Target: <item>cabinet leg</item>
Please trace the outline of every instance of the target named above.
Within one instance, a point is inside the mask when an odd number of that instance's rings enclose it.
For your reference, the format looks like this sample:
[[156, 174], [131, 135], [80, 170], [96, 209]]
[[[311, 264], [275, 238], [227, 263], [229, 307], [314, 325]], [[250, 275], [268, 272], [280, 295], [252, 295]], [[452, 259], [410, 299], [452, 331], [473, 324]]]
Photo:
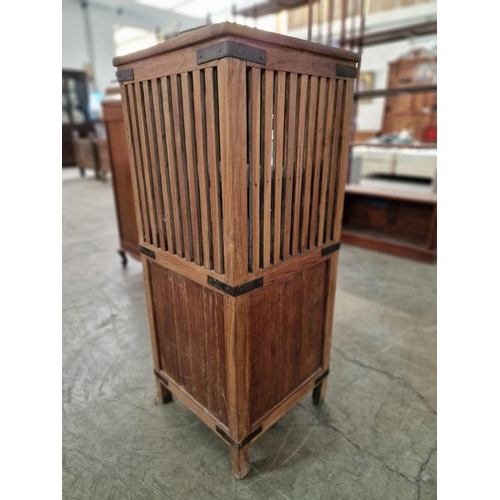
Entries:
[[327, 383], [327, 378], [324, 378], [313, 390], [312, 398], [313, 402], [313, 404], [317, 405], [321, 404], [324, 400], [326, 395]]
[[232, 471], [237, 479], [243, 479], [247, 475], [251, 468], [250, 461], [249, 448], [249, 444], [239, 449], [231, 448]]
[[122, 260], [121, 265], [122, 263], [122, 267], [127, 267], [127, 265], [128, 261], [127, 256], [125, 251], [120, 249], [118, 252]]
[[81, 167], [79, 168], [80, 174], [81, 177], [85, 177], [85, 169]]
[[161, 382], [157, 381], [156, 380], [157, 388], [157, 401], [163, 404], [166, 404], [172, 401], [172, 394]]

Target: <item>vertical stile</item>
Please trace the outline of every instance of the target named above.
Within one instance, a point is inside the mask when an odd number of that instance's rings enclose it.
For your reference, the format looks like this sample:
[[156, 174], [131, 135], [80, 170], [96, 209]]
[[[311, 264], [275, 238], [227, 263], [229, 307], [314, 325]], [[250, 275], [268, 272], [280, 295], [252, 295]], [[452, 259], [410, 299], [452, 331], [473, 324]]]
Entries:
[[300, 212], [302, 196], [302, 183], [303, 167], [305, 151], [306, 127], [306, 116], [308, 104], [308, 75], [301, 75], [300, 80], [300, 98], [298, 124], [297, 139], [297, 154], [294, 184], [293, 217], [293, 233], [292, 250], [291, 254], [294, 255], [299, 252], [299, 239], [300, 217]]
[[152, 96], [155, 121], [158, 157], [159, 157], [159, 172], [163, 195], [163, 204], [165, 216], [164, 219], [167, 241], [167, 249], [170, 253], [174, 253], [172, 226], [172, 217], [171, 194], [167, 171], [168, 171], [165, 138], [165, 125], [162, 104], [162, 93], [160, 80], [156, 79], [153, 83], [152, 88]]
[[340, 240], [341, 230], [341, 224], [343, 212], [345, 187], [348, 165], [348, 161], [349, 147], [351, 116], [347, 111], [348, 105], [353, 99], [353, 91], [354, 81], [344, 81], [344, 89], [341, 107], [343, 116], [342, 121], [342, 128], [339, 143], [339, 157], [338, 174], [335, 191], [335, 215], [331, 235], [331, 239], [335, 241]]
[[251, 143], [250, 147], [251, 171], [251, 197], [252, 215], [251, 219], [252, 227], [252, 272], [259, 270], [260, 258], [260, 249], [261, 245], [260, 236], [260, 186], [261, 182], [260, 175], [260, 160], [261, 156], [260, 151], [261, 109], [261, 69], [253, 67], [251, 70], [250, 93], [250, 99], [251, 127], [250, 131]]
[[166, 251], [165, 240], [165, 230], [163, 200], [163, 194], [159, 177], [159, 165], [158, 150], [156, 138], [156, 129], [154, 121], [154, 116], [153, 105], [150, 93], [151, 82], [143, 82], [144, 98], [144, 103], [146, 114], [146, 133], [148, 137], [149, 151], [149, 161], [152, 180], [152, 186], [155, 204], [155, 219], [158, 230], [157, 236], [158, 236], [157, 246]]
[[285, 96], [286, 72], [277, 72], [277, 89], [275, 118], [274, 157], [275, 183], [274, 214], [274, 249], [273, 264], [278, 263], [280, 259], [281, 235], [282, 182], [283, 174], [284, 142]]
[[144, 181], [148, 203], [149, 212], [148, 214], [150, 222], [151, 232], [151, 245], [158, 246], [158, 232], [157, 221], [155, 215], [155, 200], [152, 182], [152, 177], [149, 144], [147, 140], [146, 120], [145, 111], [144, 94], [143, 83], [141, 82], [136, 87], [136, 94], [138, 110], [138, 121], [141, 140], [143, 146], [142, 150], [144, 177]]
[[335, 94], [335, 79], [330, 79], [328, 83], [328, 94], [326, 108], [326, 128], [324, 136], [325, 140], [324, 154], [322, 159], [323, 169], [322, 177], [320, 182], [321, 186], [321, 191], [319, 205], [318, 232], [317, 245], [319, 246], [323, 244], [324, 240], [323, 241], [325, 218], [325, 214], [327, 187], [330, 177], [330, 170], [331, 156], [333, 141], [332, 135], [333, 131], [333, 121], [335, 110], [334, 106]]
[[122, 92], [127, 98], [122, 100], [126, 107], [124, 113], [129, 119], [129, 126], [133, 157], [133, 165], [132, 169], [135, 175], [135, 184], [137, 188], [137, 194], [139, 218], [140, 222], [137, 226], [141, 228], [142, 237], [142, 241], [146, 242], [146, 235], [149, 231], [149, 226], [146, 216], [145, 218], [146, 211], [144, 198], [144, 194], [142, 186], [142, 179], [141, 175], [142, 169], [139, 150], [140, 146], [137, 132], [135, 107], [133, 89], [133, 84], [128, 84]]
[[216, 90], [214, 83], [214, 68], [205, 68], [205, 83], [206, 87], [205, 92], [206, 114], [207, 150], [207, 155], [209, 178], [210, 201], [212, 228], [213, 260], [215, 272], [220, 274], [224, 272], [222, 234], [222, 217], [219, 199], [220, 187], [218, 173], [218, 164], [219, 146], [216, 137], [216, 105], [215, 101], [217, 88]]
[[192, 98], [193, 94], [191, 90], [190, 74], [184, 72], [181, 76], [182, 86], [182, 98], [183, 108], [184, 128], [186, 160], [186, 166], [188, 182], [188, 197], [190, 208], [190, 218], [192, 230], [192, 234], [194, 261], [197, 265], [202, 265], [202, 255], [200, 251], [200, 244], [202, 240], [201, 234], [200, 219], [200, 210], [197, 171], [195, 168], [195, 149]]
[[334, 210], [334, 188], [336, 184], [337, 168], [339, 154], [338, 150], [339, 134], [341, 123], [341, 110], [344, 80], [336, 80], [336, 87], [335, 110], [335, 119], [333, 143], [333, 154], [331, 155], [330, 174], [327, 197], [327, 216], [324, 236], [325, 240], [324, 243], [331, 241], [331, 234], [330, 229], [332, 226], [332, 222]]
[[287, 259], [291, 252], [291, 222], [293, 183], [294, 167], [296, 160], [295, 150], [296, 140], [296, 129], [297, 89], [297, 73], [290, 73], [288, 79], [286, 109], [286, 126], [287, 124], [286, 141], [285, 172], [285, 187], [283, 227], [283, 260]]
[[306, 164], [304, 176], [304, 192], [302, 212], [301, 252], [307, 250], [309, 230], [309, 220], [311, 197], [311, 188], [314, 153], [314, 146], [316, 126], [316, 118], [318, 110], [318, 77], [311, 77], [310, 92], [308, 102], [309, 105], [307, 139], [306, 153]]
[[204, 95], [202, 87], [201, 71], [196, 69], [193, 74], [194, 121], [195, 125], [197, 160], [197, 167], [200, 195], [200, 204], [202, 231], [203, 253], [203, 258], [204, 266], [208, 269], [212, 269], [212, 255], [210, 215], [210, 202], [208, 185], [209, 181], [208, 176], [206, 156], [205, 131], [206, 124], [204, 100]]
[[173, 252], [182, 257], [184, 256], [184, 250], [182, 232], [182, 224], [180, 211], [179, 209], [180, 205], [177, 176], [177, 166], [174, 143], [174, 128], [172, 123], [171, 100], [171, 90], [170, 81], [164, 76], [161, 80], [162, 98], [165, 133], [165, 137], [168, 165], [168, 173], [171, 195], [172, 213], [174, 234], [173, 235]]
[[311, 204], [309, 242], [308, 249], [313, 248], [316, 244], [316, 240], [318, 220], [318, 194], [320, 182], [324, 169], [324, 165], [322, 162], [323, 150], [325, 146], [324, 126], [325, 124], [325, 115], [327, 111], [326, 100], [326, 78], [321, 78], [319, 87], [318, 110], [317, 116], [316, 139], [315, 149], [313, 187]]
[[264, 185], [263, 194], [263, 267], [265, 268], [270, 265], [271, 251], [271, 207], [272, 157], [273, 139], [272, 135], [273, 125], [274, 74], [273, 70], [265, 70], [264, 78], [265, 80], [264, 103], [264, 150], [263, 173], [263, 181]]
[[189, 198], [186, 174], [186, 155], [183, 147], [184, 137], [181, 115], [182, 108], [180, 104], [181, 96], [178, 81], [179, 75], [172, 75], [170, 79], [172, 99], [172, 110], [173, 128], [176, 150], [176, 168], [178, 179], [180, 206], [181, 216], [183, 229], [182, 234], [185, 256], [187, 260], [192, 261], [193, 257], [191, 231], [191, 225], [188, 198]]

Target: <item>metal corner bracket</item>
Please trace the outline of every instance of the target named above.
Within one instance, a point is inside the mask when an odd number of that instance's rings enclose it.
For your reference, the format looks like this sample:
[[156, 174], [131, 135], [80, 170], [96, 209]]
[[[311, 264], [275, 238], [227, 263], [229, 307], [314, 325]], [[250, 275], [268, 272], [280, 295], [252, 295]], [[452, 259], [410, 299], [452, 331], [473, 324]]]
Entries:
[[357, 74], [357, 69], [356, 67], [339, 64], [337, 64], [336, 67], [336, 76], [339, 77], [352, 78], [356, 78]]
[[130, 81], [134, 80], [134, 72], [133, 68], [128, 68], [130, 69], [118, 70], [117, 70], [115, 74], [118, 82]]
[[228, 284], [216, 279], [211, 276], [207, 276], [207, 281], [208, 285], [212, 286], [225, 293], [234, 297], [236, 297], [249, 292], [255, 289], [260, 287], [264, 285], [263, 277], [261, 277], [238, 286], [232, 286]]
[[223, 430], [220, 427], [216, 426], [216, 430], [219, 435], [223, 437], [223, 439], [227, 441], [233, 448], [239, 449], [250, 443], [255, 436], [262, 432], [262, 425], [259, 425], [255, 430], [251, 432], [248, 436], [241, 441], [237, 442], [233, 439]]
[[141, 253], [153, 259], [156, 259], [155, 252], [141, 245], [139, 248], [140, 248], [140, 253]]
[[338, 242], [334, 244], [324, 248], [321, 251], [321, 257], [323, 257], [332, 253], [340, 249], [341, 244], [342, 243]]
[[230, 40], [224, 40], [224, 41], [196, 50], [196, 60], [197, 64], [202, 64], [211, 61], [221, 59], [227, 57], [231, 57], [264, 65], [266, 64], [267, 55], [265, 50]]

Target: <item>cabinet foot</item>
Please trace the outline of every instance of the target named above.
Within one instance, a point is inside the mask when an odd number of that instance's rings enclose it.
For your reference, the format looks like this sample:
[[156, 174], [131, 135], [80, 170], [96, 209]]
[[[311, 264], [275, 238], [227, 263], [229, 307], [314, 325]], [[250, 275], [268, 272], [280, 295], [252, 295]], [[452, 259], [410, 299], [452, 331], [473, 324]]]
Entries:
[[121, 263], [124, 268], [127, 266], [128, 260], [127, 256], [125, 251], [120, 249], [118, 252], [121, 258]]
[[237, 479], [242, 479], [249, 473], [251, 466], [250, 462], [249, 445], [239, 449], [231, 448], [231, 453], [232, 471]]

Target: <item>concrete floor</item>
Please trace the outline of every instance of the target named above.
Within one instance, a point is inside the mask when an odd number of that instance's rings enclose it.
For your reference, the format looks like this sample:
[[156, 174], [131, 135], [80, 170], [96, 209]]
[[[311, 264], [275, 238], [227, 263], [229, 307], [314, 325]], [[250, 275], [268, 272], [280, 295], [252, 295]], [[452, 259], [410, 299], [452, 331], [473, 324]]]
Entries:
[[436, 499], [436, 267], [343, 245], [340, 258], [331, 367], [326, 403], [316, 409], [308, 395], [251, 447], [252, 472], [240, 482], [230, 474], [229, 448], [178, 400], [168, 405], [154, 405], [155, 389], [148, 325], [140, 265], [134, 261], [123, 271], [116, 251], [118, 241], [111, 185], [88, 178], [80, 179], [75, 169], [63, 170], [63, 499], [73, 499], [232, 499], [317, 499], [396, 499]]

